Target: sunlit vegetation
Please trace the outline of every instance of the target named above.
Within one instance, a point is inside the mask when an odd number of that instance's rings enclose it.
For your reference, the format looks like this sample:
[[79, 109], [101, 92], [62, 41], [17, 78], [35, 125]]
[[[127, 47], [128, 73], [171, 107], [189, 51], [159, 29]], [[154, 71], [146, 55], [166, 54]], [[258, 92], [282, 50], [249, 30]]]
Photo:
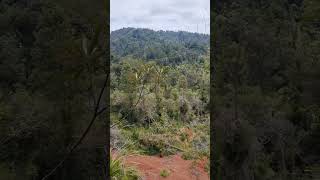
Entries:
[[141, 178], [136, 170], [132, 167], [125, 166], [123, 163], [123, 156], [119, 155], [118, 156], [114, 156], [110, 158], [110, 174], [111, 180], [140, 180]]
[[[209, 65], [209, 36], [183, 32], [157, 32], [150, 30], [128, 28], [112, 32], [111, 37], [112, 44], [111, 87], [111, 147], [115, 150], [119, 150], [149, 155], [158, 155], [161, 157], [181, 153], [183, 158], [188, 159], [197, 159], [205, 157], [209, 158]], [[120, 48], [125, 46], [133, 51], [124, 51]]]

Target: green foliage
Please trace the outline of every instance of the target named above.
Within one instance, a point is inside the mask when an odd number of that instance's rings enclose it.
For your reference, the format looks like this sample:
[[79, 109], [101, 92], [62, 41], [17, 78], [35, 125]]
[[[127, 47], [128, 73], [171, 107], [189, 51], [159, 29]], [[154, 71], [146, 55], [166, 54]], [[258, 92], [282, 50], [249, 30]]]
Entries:
[[115, 61], [121, 61], [122, 57], [131, 56], [134, 58], [138, 58], [143, 59], [147, 61], [152, 61], [154, 60], [162, 64], [169, 65], [178, 64], [186, 62], [197, 63], [202, 60], [200, 55], [205, 55], [209, 46], [209, 35], [193, 33], [184, 32], [160, 31], [155, 31], [147, 29], [125, 28], [111, 32], [111, 49], [112, 53], [115, 58]]
[[[130, 153], [139, 153], [149, 155], [160, 155], [160, 157], [180, 153], [186, 159], [198, 159], [204, 157], [209, 157], [209, 113], [208, 109], [209, 103], [209, 58], [207, 49], [205, 54], [197, 52], [197, 58], [190, 58], [182, 57], [183, 63], [178, 63], [174, 60], [169, 60], [166, 64], [159, 60], [137, 54], [141, 48], [132, 52], [126, 49], [127, 54], [113, 62], [111, 68], [112, 87], [111, 92], [111, 122], [117, 127], [112, 130], [119, 129], [118, 133], [112, 133], [112, 140], [125, 139], [121, 145], [114, 145], [112, 148]], [[137, 32], [141, 33], [138, 39], [134, 40], [130, 39], [131, 31], [124, 35], [120, 33], [128, 29], [124, 29], [114, 32], [119, 40], [123, 38], [133, 43], [146, 40], [150, 37], [144, 33], [149, 32], [157, 38], [157, 34], [164, 36], [169, 35], [170, 32], [163, 33], [137, 29]], [[150, 42], [147, 46], [153, 48], [152, 46], [157, 43], [157, 39]], [[169, 37], [171, 41], [177, 33], [172, 33], [173, 37]], [[119, 53], [117, 49], [112, 49], [115, 54]], [[124, 44], [129, 42], [114, 42], [118, 44]], [[180, 42], [176, 44], [182, 46], [185, 44]], [[176, 52], [174, 48], [167, 52]], [[185, 34], [193, 39], [192, 34]], [[163, 172], [164, 177], [170, 174]], [[160, 52], [164, 47], [157, 50]], [[196, 60], [201, 57], [201, 61]], [[148, 53], [149, 49], [144, 52]]]
[[[142, 124], [149, 124], [162, 118], [166, 118], [188, 122], [193, 118], [203, 118], [208, 104], [208, 94], [209, 72], [203, 71], [204, 63], [196, 64], [188, 64], [180, 65], [174, 68], [168, 66], [157, 64], [153, 62], [146, 62], [139, 60], [129, 59], [125, 59], [118, 64], [113, 63], [112, 67], [112, 72], [118, 72], [116, 73], [112, 73], [113, 85], [113, 89], [111, 93], [112, 111], [113, 112], [118, 114], [119, 118], [123, 118], [129, 122], [138, 122]], [[174, 74], [177, 76], [170, 76]]]
[[[186, 159], [197, 159], [203, 157], [209, 157], [209, 128], [207, 124], [209, 121], [200, 123], [199, 121], [189, 128], [187, 123], [180, 122], [175, 121], [171, 122], [167, 120], [153, 122], [150, 126], [146, 127], [138, 127], [134, 126], [123, 129], [121, 134], [125, 137], [122, 138], [126, 139], [126, 146], [117, 146], [120, 147], [125, 148], [126, 151], [132, 152], [136, 152], [149, 155], [161, 155], [163, 156], [175, 154], [182, 151], [182, 156]], [[118, 134], [117, 137], [122, 136]]]
[[182, 153], [182, 158], [186, 160], [190, 160], [199, 158], [197, 152], [192, 150], [193, 149], [188, 149]]
[[110, 160], [110, 174], [111, 180], [137, 180], [141, 179], [136, 170], [130, 167], [124, 166], [122, 162], [122, 156], [119, 156], [115, 157], [111, 157]]
[[170, 174], [170, 172], [168, 170], [164, 169], [160, 171], [160, 176], [165, 178], [169, 176]]

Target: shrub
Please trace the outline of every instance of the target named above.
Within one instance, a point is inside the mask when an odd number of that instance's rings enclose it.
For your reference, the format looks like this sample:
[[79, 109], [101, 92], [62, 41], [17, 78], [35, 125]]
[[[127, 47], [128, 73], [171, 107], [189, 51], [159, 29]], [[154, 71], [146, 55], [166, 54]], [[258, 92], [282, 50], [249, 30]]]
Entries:
[[138, 172], [134, 169], [133, 168], [124, 166], [122, 162], [122, 156], [118, 156], [114, 158], [111, 157], [110, 160], [110, 172], [111, 180], [140, 180], [141, 178], [138, 174]]
[[170, 173], [168, 170], [164, 169], [160, 171], [160, 176], [163, 177], [167, 177], [171, 174]]

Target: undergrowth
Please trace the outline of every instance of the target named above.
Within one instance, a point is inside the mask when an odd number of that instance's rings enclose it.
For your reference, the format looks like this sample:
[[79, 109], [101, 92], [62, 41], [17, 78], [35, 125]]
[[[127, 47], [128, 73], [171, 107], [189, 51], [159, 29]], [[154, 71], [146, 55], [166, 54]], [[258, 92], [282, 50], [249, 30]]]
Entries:
[[110, 174], [111, 180], [141, 180], [141, 178], [138, 173], [135, 169], [131, 167], [125, 166], [124, 165], [122, 161], [122, 156], [118, 155], [120, 156], [110, 158]]
[[133, 153], [137, 153], [147, 155], [156, 155], [165, 156], [180, 153], [184, 159], [188, 160], [197, 159], [203, 157], [209, 157], [209, 126], [204, 123], [192, 123], [172, 122], [163, 120], [165, 121], [154, 122], [148, 126], [132, 126], [124, 128], [120, 127], [121, 131], [121, 134], [125, 140], [124, 145], [122, 150]]

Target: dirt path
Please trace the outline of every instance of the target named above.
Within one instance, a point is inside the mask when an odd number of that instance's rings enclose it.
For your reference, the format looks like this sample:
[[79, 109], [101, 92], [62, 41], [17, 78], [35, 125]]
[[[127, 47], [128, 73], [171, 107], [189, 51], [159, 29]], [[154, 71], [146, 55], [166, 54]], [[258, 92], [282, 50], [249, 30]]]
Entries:
[[[205, 169], [206, 162], [205, 160], [194, 162], [196, 161], [182, 159], [180, 155], [175, 155], [161, 158], [157, 156], [132, 155], [124, 157], [124, 164], [136, 167], [142, 176], [144, 180], [209, 180], [209, 176]], [[163, 177], [159, 174], [165, 170], [170, 173], [167, 177]]]

